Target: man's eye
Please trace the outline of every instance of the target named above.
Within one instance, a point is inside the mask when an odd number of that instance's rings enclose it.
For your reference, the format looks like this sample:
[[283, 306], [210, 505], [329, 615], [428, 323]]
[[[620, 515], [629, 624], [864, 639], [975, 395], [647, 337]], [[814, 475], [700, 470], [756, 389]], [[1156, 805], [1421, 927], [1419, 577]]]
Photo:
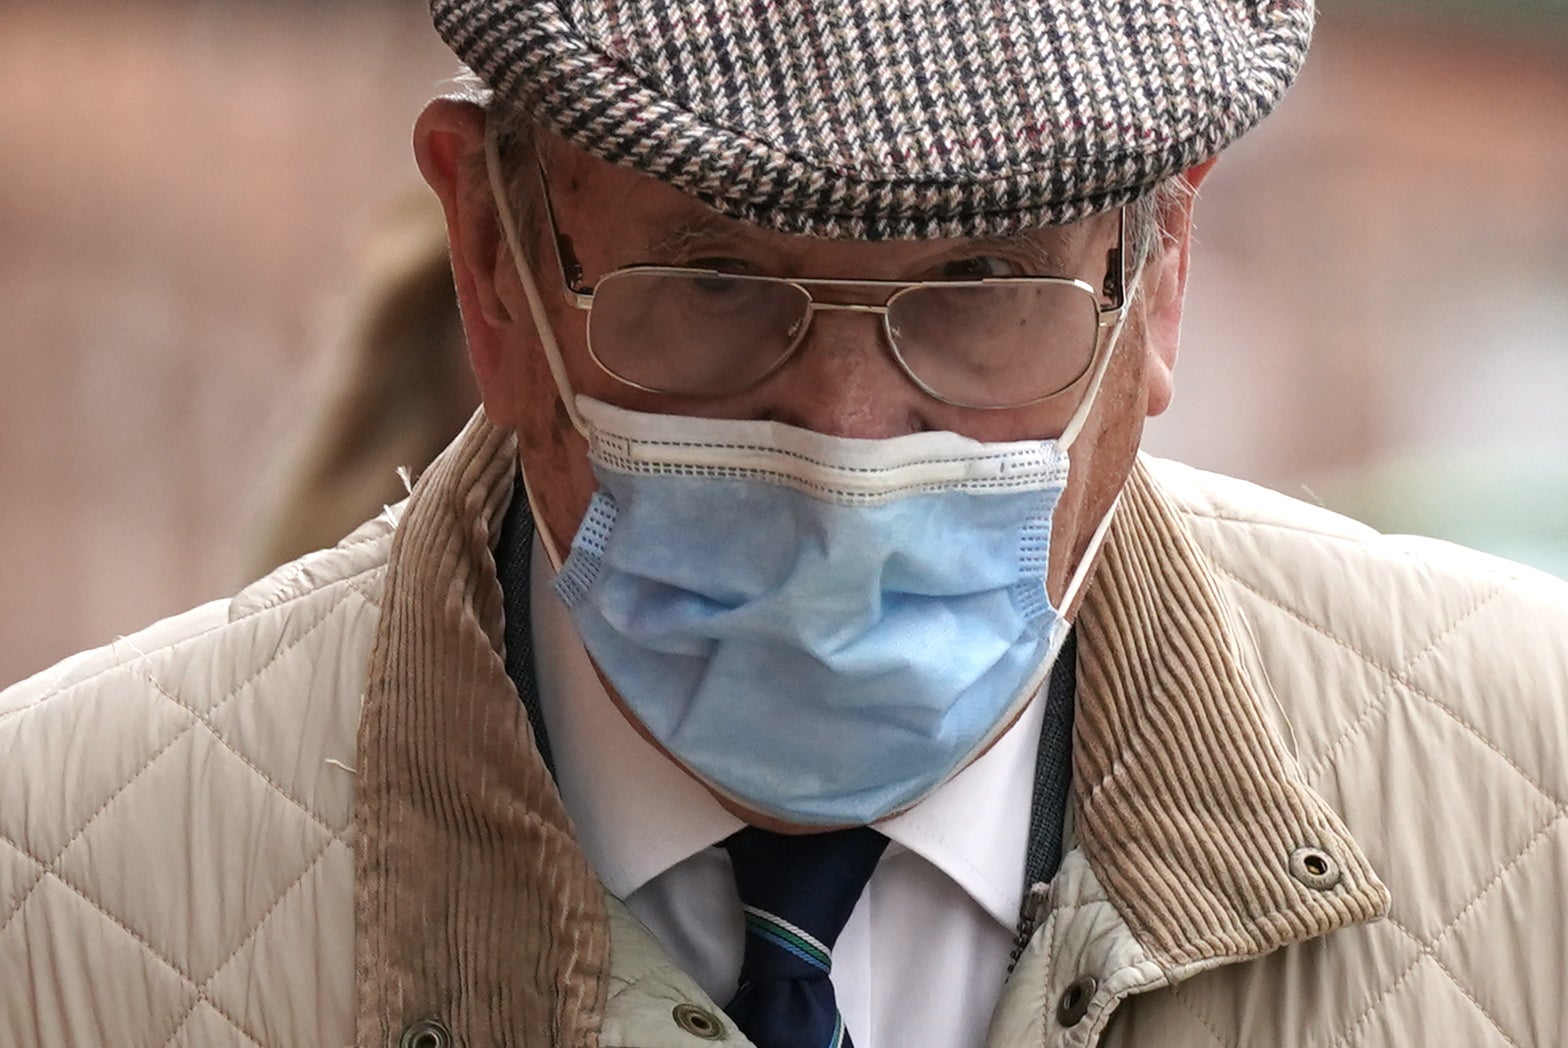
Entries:
[[667, 286], [668, 302], [694, 314], [726, 314], [743, 313], [765, 296], [763, 282], [723, 272], [699, 272], [687, 274], [682, 278], [671, 281]]
[[691, 287], [708, 296], [732, 296], [749, 290], [751, 286], [749, 282], [734, 279], [721, 273], [692, 275], [689, 282]]
[[951, 280], [973, 280], [1024, 275], [1022, 267], [1014, 261], [995, 255], [982, 255], [968, 258], [951, 260], [943, 265], [938, 275], [938, 279]]
[[693, 258], [681, 264], [687, 268], [706, 270], [729, 274], [743, 275], [752, 273], [755, 267], [743, 259], [728, 257]]

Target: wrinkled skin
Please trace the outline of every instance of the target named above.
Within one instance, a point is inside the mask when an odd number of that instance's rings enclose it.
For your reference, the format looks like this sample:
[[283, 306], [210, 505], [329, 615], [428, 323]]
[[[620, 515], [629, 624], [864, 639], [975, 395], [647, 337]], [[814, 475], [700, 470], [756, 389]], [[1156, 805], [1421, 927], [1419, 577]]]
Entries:
[[[445, 208], [455, 277], [471, 355], [487, 414], [497, 424], [517, 431], [522, 464], [541, 522], [560, 549], [571, 541], [595, 487], [585, 442], [570, 423], [548, 366], [522, 284], [501, 232], [482, 167], [484, 114], [469, 102], [438, 98], [421, 115], [415, 128], [415, 157]], [[732, 398], [697, 400], [636, 390], [606, 375], [587, 354], [585, 313], [567, 304], [547, 234], [538, 223], [520, 231], [574, 392], [637, 411], [775, 420], [833, 435], [880, 439], [925, 430], [947, 430], [987, 442], [1057, 437], [1083, 398], [1086, 380], [1045, 402], [1003, 410], [960, 408], [934, 400], [907, 379], [885, 347], [878, 317], [852, 313], [819, 314], [796, 355], [761, 384]], [[539, 140], [559, 226], [570, 237], [588, 287], [611, 269], [642, 262], [680, 263], [713, 258], [740, 260], [752, 272], [801, 277], [917, 280], [974, 271], [1028, 271], [1028, 246], [954, 239], [857, 242], [786, 235], [723, 217], [664, 183], [599, 160], [550, 135]], [[1097, 526], [1110, 507], [1132, 467], [1145, 419], [1163, 411], [1171, 400], [1191, 237], [1192, 192], [1183, 192], [1159, 215], [1164, 236], [1137, 278], [1129, 316], [1081, 433], [1071, 449], [1071, 476], [1054, 518], [1047, 587], [1057, 603]], [[1072, 226], [1042, 230], [1073, 275], [1099, 286], [1116, 230], [1114, 215], [1100, 215]], [[777, 825], [722, 799], [736, 813], [752, 822]], [[1207, 164], [1187, 175], [1193, 191], [1210, 170]]]

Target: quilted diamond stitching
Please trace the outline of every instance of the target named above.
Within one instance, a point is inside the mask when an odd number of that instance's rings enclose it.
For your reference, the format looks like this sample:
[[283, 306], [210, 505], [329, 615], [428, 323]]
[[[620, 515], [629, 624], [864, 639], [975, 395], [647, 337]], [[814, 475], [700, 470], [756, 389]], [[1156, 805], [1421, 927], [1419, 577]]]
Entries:
[[215, 1011], [252, 1043], [260, 1046], [261, 1042], [210, 995], [212, 986], [224, 970], [253, 940], [271, 915], [298, 886], [302, 884], [329, 851], [336, 838], [328, 837], [293, 880], [289, 882], [267, 908], [254, 922], [249, 931], [227, 956], [218, 963], [205, 981], [198, 985], [193, 982], [198, 993], [170, 1040], [171, 1042], [198, 1006], [204, 1002]]
[[[1500, 1021], [1479, 1001], [1471, 990], [1465, 986], [1454, 972], [1434, 953], [1427, 954], [1454, 987], [1469, 1000], [1472, 1005], [1488, 1020], [1497, 1032], [1501, 1036], [1514, 1048], [1522, 1048], [1516, 1038], [1509, 1034]], [[1388, 923], [1418, 946], [1422, 946], [1423, 953], [1427, 953], [1418, 936], [1390, 916]]]
[[1419, 953], [1407, 971], [1375, 1007], [1362, 1015], [1354, 1028], [1331, 1047], [1338, 1048], [1348, 1043], [1359, 1045], [1462, 1045], [1468, 1048], [1504, 1045], [1501, 1035], [1464, 996], [1449, 989], [1450, 985], [1430, 955]]
[[[180, 1024], [163, 1044], [162, 1048], [169, 1048], [179, 1042], [200, 1016], [205, 1014], [201, 1010], [205, 1003], [207, 1012], [217, 1017], [217, 1021], [223, 1025], [219, 1029], [231, 1030], [253, 1045], [258, 1043], [243, 1030], [234, 1025], [228, 1017], [209, 1003], [198, 1000], [194, 1001], [191, 1008], [182, 1018]], [[198, 1044], [205, 1048], [212, 1048], [211, 1037], [214, 1031], [208, 1030], [197, 1034], [200, 1039], [186, 1040], [190, 1044]]]
[[[1331, 515], [1338, 523], [1360, 530], [1357, 534], [1327, 531], [1318, 524], [1240, 516], [1224, 511], [1216, 500], [1212, 491], [1200, 487], [1190, 491], [1185, 491], [1184, 495], [1196, 495], [1201, 498], [1207, 508], [1201, 510], [1188, 506], [1176, 506], [1176, 512], [1194, 521], [1241, 525], [1249, 529], [1267, 528], [1293, 532], [1320, 539], [1366, 546], [1369, 539], [1376, 539], [1380, 535], [1371, 527], [1328, 510], [1316, 502], [1306, 503], [1314, 512]], [[1268, 492], [1280, 498], [1290, 499], [1276, 492]]]
[[1184, 987], [1177, 985], [1170, 988], [1171, 997], [1189, 1013], [1220, 1048], [1229, 1048], [1228, 1044], [1215, 1027], [1210, 1019], [1205, 1015], [1189, 1000]]
[[[4, 895], [9, 894], [15, 896], [14, 908], [10, 908], [13, 917], [18, 912], [37, 885], [47, 873], [47, 867], [33, 855], [3, 833], [0, 833], [0, 841], [14, 851], [18, 857], [32, 867], [34, 872], [31, 882], [24, 888], [20, 888], [20, 880], [11, 885], [9, 892], [5, 892], [6, 885], [0, 882], [0, 909], [9, 908]], [[11, 866], [15, 860], [11, 855], [0, 859], [0, 872]], [[1, 934], [12, 918], [8, 918], [5, 925], [0, 925]]]
[[[1551, 818], [1556, 806], [1448, 717], [1439, 716], [1408, 688], [1398, 687], [1386, 705], [1389, 714], [1352, 746], [1314, 784], [1340, 812], [1392, 894], [1392, 913], [1425, 940], [1436, 936], [1484, 886], [1506, 860], [1527, 845], [1542, 821]], [[1434, 984], [1436, 973], [1421, 976], [1424, 987]]]
[[[1420, 952], [1402, 974], [1372, 1000], [1362, 1014], [1331, 1047], [1342, 1048], [1353, 1034], [1377, 1009], [1386, 998], [1414, 973], [1424, 959], [1437, 963], [1434, 953], [1437, 946], [1462, 919], [1471, 910], [1543, 839], [1562, 815], [1555, 811], [1515, 856], [1501, 867], [1433, 938], [1429, 943], [1422, 945]], [[1482, 1013], [1496, 1026], [1496, 1021], [1482, 1008]]]
[[[93, 824], [102, 813], [112, 805], [114, 801], [135, 783], [137, 779], [165, 753], [187, 735], [199, 721], [194, 720], [176, 733], [141, 764], [70, 836], [60, 850], [52, 859], [47, 861], [24, 848], [20, 849], [31, 858], [45, 867], [46, 875], [56, 875], [55, 867], [72, 846]], [[1, 935], [20, 912], [44, 878], [40, 878], [29, 892], [21, 897], [4, 922], [0, 922]]]
[[[1398, 669], [1387, 667], [1373, 657], [1222, 567], [1219, 571], [1256, 596], [1354, 654], [1375, 670], [1385, 675], [1446, 715], [1477, 742], [1494, 752], [1522, 779], [1548, 800], [1560, 807], [1568, 804], [1523, 768], [1506, 750], [1427, 690], [1414, 682], [1410, 676], [1411, 668], [1440, 649], [1439, 645], [1453, 634], [1459, 625], [1475, 616], [1506, 589], [1506, 585], [1498, 585], [1479, 599]], [[1302, 772], [1309, 781], [1315, 781], [1337, 751], [1343, 748], [1385, 706], [1392, 689], [1386, 689], [1366, 704], [1348, 727]]]
[[[340, 828], [334, 827], [300, 800], [289, 793], [268, 774], [254, 763], [248, 756], [238, 749], [210, 722], [168, 691], [155, 679], [148, 676], [145, 680], [167, 699], [198, 717], [198, 723], [207, 730], [218, 743], [244, 763], [249, 770], [336, 840], [345, 840], [344, 833]], [[216, 713], [217, 705], [212, 712]]]
[[[1552, 891], [1568, 867], [1568, 813], [1561, 813], [1545, 828], [1543, 841], [1533, 845], [1487, 898], [1478, 900], [1475, 907], [1454, 922], [1452, 933], [1434, 945], [1434, 957], [1441, 961], [1445, 955], [1451, 968], [1465, 980], [1478, 999], [1493, 1001], [1492, 1010], [1526, 1025], [1519, 1038], [1528, 1045], [1560, 1044], [1568, 1005], [1562, 998], [1561, 961], [1568, 958], [1568, 932], [1556, 921], [1523, 922], [1513, 904], [1536, 896], [1532, 889]], [[1540, 979], [1521, 979], [1517, 967], [1497, 961], [1510, 957], [1527, 936], [1532, 957], [1556, 958], [1560, 963], [1535, 969]], [[1539, 945], [1551, 950], [1550, 954], [1533, 952]]]
[[1410, 685], [1410, 691], [1444, 714], [1481, 745], [1492, 751], [1508, 765], [1518, 777], [1527, 783], [1545, 798], [1560, 808], [1568, 806], [1568, 800], [1558, 797], [1548, 788], [1518, 764], [1511, 754], [1425, 689]]
[[[169, 910], [146, 904], [147, 895], [136, 887], [153, 881], [160, 866], [159, 834], [180, 832], [161, 827], [160, 809], [138, 805], [134, 794], [123, 802], [136, 821], [107, 823], [96, 839], [90, 831], [77, 848], [63, 856], [51, 874], [132, 935], [205, 996], [203, 980], [215, 969], [221, 950], [251, 931], [257, 915], [268, 911], [291, 882], [293, 864], [305, 865], [333, 838], [315, 829], [308, 830], [317, 852], [289, 853], [305, 841], [280, 843], [273, 864], [288, 862], [271, 877], [254, 875], [251, 864], [243, 862], [225, 868], [217, 864], [178, 864], [166, 889], [179, 888], [178, 898], [201, 902], [202, 909]], [[202, 767], [226, 774], [229, 796], [236, 778], [249, 775], [238, 764], [210, 761], [213, 749], [206, 760], [194, 753], [172, 755], [146, 776], [159, 776], [148, 789], [168, 789], [173, 776], [190, 767]], [[228, 843], [223, 829], [211, 836], [211, 815], [197, 823], [196, 839], [207, 837], [220, 844]], [[267, 811], [255, 809], [256, 813], [279, 823], [277, 802]], [[267, 900], [258, 889], [271, 882], [274, 899]], [[287, 817], [297, 830], [308, 825], [296, 816]], [[204, 780], [203, 785], [224, 785], [223, 776]], [[192, 854], [204, 860], [210, 854], [198, 851]], [[236, 883], [230, 875], [237, 871], [242, 879]], [[224, 890], [237, 884], [240, 890], [229, 893]]]
[[66, 847], [85, 819], [113, 800], [126, 781], [165, 746], [174, 743], [191, 722], [187, 712], [167, 705], [143, 688], [132, 673], [116, 672], [102, 680], [101, 687], [72, 701], [31, 707], [27, 717], [0, 727], [0, 751], [10, 759], [0, 760], [0, 829], [46, 864]]
[[[1361, 659], [1370, 667], [1389, 678], [1391, 682], [1410, 688], [1414, 692], [1423, 693], [1409, 678], [1409, 670], [1433, 652], [1464, 623], [1501, 595], [1506, 586], [1500, 582], [1481, 595], [1407, 659], [1402, 667], [1395, 668], [1387, 666], [1349, 641], [1308, 618], [1297, 609], [1264, 592], [1252, 583], [1221, 565], [1214, 565], [1215, 569], [1241, 587], [1288, 616]], [[1315, 780], [1324, 766], [1331, 762], [1333, 755], [1349, 741], [1387, 699], [1390, 690], [1386, 689], [1372, 698], [1344, 730], [1303, 772], [1309, 780]]]
[[[1398, 684], [1451, 719], [1472, 741], [1494, 751], [1516, 775], [1556, 807], [1511, 859], [1504, 863], [1425, 944], [1409, 929], [1390, 917], [1390, 924], [1421, 950], [1399, 976], [1389, 983], [1334, 1043], [1336, 1048], [1345, 1044], [1391, 995], [1419, 969], [1422, 959], [1430, 959], [1441, 974], [1474, 1007], [1509, 1044], [1518, 1048], [1519, 1042], [1504, 1029], [1498, 1019], [1478, 1000], [1475, 994], [1435, 953], [1438, 947], [1485, 897], [1512, 872], [1568, 813], [1568, 806], [1524, 768], [1502, 747], [1427, 690], [1415, 684], [1408, 675], [1420, 661], [1439, 651], [1463, 623], [1471, 619], [1507, 589], [1506, 581], [1498, 583], [1428, 641], [1398, 669], [1383, 665], [1380, 661], [1218, 564], [1214, 568], [1249, 592], [1347, 650], [1390, 679], [1391, 684], [1372, 697], [1329, 747], [1325, 748], [1308, 773], [1313, 779], [1354, 736], [1366, 729], [1379, 711], [1385, 711]], [[1225, 1043], [1204, 1016], [1178, 993], [1177, 998], [1221, 1045]], [[1257, 522], [1223, 518], [1250, 525]]]
[[[124, 931], [148, 955], [175, 974], [197, 994], [196, 1003], [204, 1001], [253, 1044], [262, 1047], [233, 1016], [206, 995], [206, 984], [197, 984], [192, 976], [118, 917], [58, 872], [55, 865], [99, 818], [169, 750], [199, 725], [205, 727], [213, 738], [240, 759], [248, 769], [329, 835], [319, 850], [252, 926], [244, 941], [222, 963], [231, 962], [289, 891], [304, 879], [336, 840], [347, 845], [344, 835], [283, 790], [217, 732], [207, 720], [301, 642], [334, 619], [345, 605], [346, 593], [323, 610], [320, 619], [231, 688], [202, 714], [172, 693], [170, 689], [137, 664], [153, 656], [132, 647], [138, 657], [108, 666], [66, 689], [46, 692], [33, 702], [0, 715], [0, 719], [35, 708], [53, 698], [67, 695], [107, 674], [130, 670], [160, 695], [190, 716], [191, 720], [154, 751], [77, 827], [51, 861], [47, 861], [6, 837], [7, 843], [42, 868], [42, 873], [20, 897], [0, 926], [2, 935], [41, 885], [51, 878], [67, 888], [79, 901]], [[165, 651], [207, 638], [203, 633]], [[190, 1014], [189, 1009], [171, 1036], [176, 1036]], [[344, 589], [365, 597], [361, 589], [345, 584]], [[223, 968], [219, 965], [208, 982]]]
[[[1564, 813], [1565, 804], [1517, 763], [1508, 752], [1425, 689], [1418, 686], [1408, 676], [1415, 666], [1439, 650], [1467, 622], [1506, 591], [1506, 583], [1495, 583], [1397, 668], [1391, 667], [1220, 565], [1215, 565], [1216, 570], [1252, 594], [1363, 660], [1375, 670], [1389, 678], [1391, 684], [1370, 699], [1335, 740], [1318, 757], [1306, 773], [1312, 780], [1352, 738], [1365, 729], [1380, 711], [1384, 711], [1397, 683], [1454, 721], [1472, 740], [1499, 755], [1513, 772], [1557, 807], [1520, 850], [1486, 881], [1428, 943], [1423, 944], [1413, 932], [1391, 919], [1391, 924], [1420, 947], [1422, 952], [1370, 1002], [1365, 1011], [1344, 1032], [1334, 1046], [1344, 1045], [1388, 997], [1417, 970], [1423, 958], [1429, 958], [1448, 981], [1476, 1008], [1508, 1043], [1518, 1048], [1518, 1042], [1433, 951], [1451, 931], [1543, 838]], [[1209, 1021], [1178, 993], [1176, 998], [1220, 1045], [1226, 1044]]]
[[363, 599], [366, 603], [379, 610], [382, 606], [381, 596], [373, 592], [368, 583], [360, 583], [366, 572], [346, 580], [346, 585]]
[[[1225, 980], [1223, 968], [1200, 974], [1196, 980], [1171, 986], [1162, 996], [1179, 1005], [1182, 1011], [1192, 1016], [1212, 1040], [1222, 1048], [1240, 1048], [1261, 1043], [1276, 1043], [1278, 1031], [1262, 1032], [1254, 1028], [1249, 1039], [1242, 1013], [1235, 1008], [1236, 983]], [[1369, 985], [1361, 1010], [1369, 1014], [1375, 1013], [1374, 1004], [1406, 978], [1419, 960], [1418, 950], [1397, 961], [1377, 982], [1386, 980], [1389, 985]], [[1290, 1028], [1295, 1039], [1289, 1043], [1300, 1046], [1323, 1046], [1340, 1034], [1333, 1026], [1311, 1033], [1299, 1026]], [[1225, 1021], [1220, 1022], [1209, 1016], [1192, 998], [1204, 993], [1220, 1005]], [[1357, 927], [1354, 931], [1370, 937], [1383, 937], [1392, 942], [1396, 936], [1379, 921]], [[1311, 949], [1323, 946], [1322, 940], [1313, 943], [1301, 944], [1286, 949]], [[1278, 987], [1265, 977], [1264, 981], [1250, 984], [1254, 987]], [[1240, 962], [1244, 964], [1269, 963], [1269, 958]], [[1230, 1026], [1229, 1036], [1221, 1032], [1221, 1026]], [[1348, 930], [1334, 934], [1333, 938], [1350, 934]], [[1215, 986], [1223, 988], [1219, 996], [1214, 995]], [[1371, 972], [1356, 966], [1358, 974]], [[1183, 1032], [1192, 1031], [1192, 1026], [1182, 1026]], [[1333, 1017], [1342, 1023], [1344, 1015]], [[1338, 947], [1326, 947], [1331, 951], [1338, 951]], [[1319, 1010], [1316, 1014], [1329, 1015]]]
[[[138, 673], [140, 678], [153, 686], [158, 693], [192, 716], [192, 721], [175, 734], [153, 753], [74, 831], [56, 856], [49, 861], [21, 849], [53, 873], [55, 864], [110, 806], [154, 764], [162, 754], [181, 740], [199, 724], [205, 725], [220, 742], [255, 771], [254, 766], [206, 723], [205, 717], [177, 698], [156, 679], [144, 673]], [[232, 688], [208, 709], [207, 716], [214, 714], [231, 699], [286, 654], [332, 619], [343, 603], [341, 599], [332, 604], [317, 621], [292, 642], [276, 651], [263, 665]], [[278, 793], [308, 815], [332, 836], [341, 839], [340, 833], [279, 788]], [[27, 901], [33, 889], [19, 900], [16, 907], [0, 926], [2, 934]]]
[[3, 724], [17, 716], [42, 705], [44, 701], [55, 696], [60, 693], [52, 690], [46, 690], [35, 696], [30, 702], [23, 705], [0, 711], [0, 724]]
[[[335, 599], [321, 611], [319, 618], [288, 643], [275, 650], [270, 657], [241, 680], [235, 683], [218, 699], [197, 715], [204, 719], [210, 718], [287, 655], [339, 615], [352, 588], [339, 581], [334, 587], [344, 591], [335, 595]], [[196, 713], [194, 706], [176, 698], [157, 682], [153, 681], [159, 692], [184, 708]]]
[[[128, 646], [134, 655], [122, 661], [115, 661], [86, 677], [71, 681], [67, 687], [46, 689], [25, 705], [0, 712], [0, 723], [52, 701], [67, 698], [79, 689], [89, 686], [104, 676], [119, 671], [138, 672], [141, 668], [137, 664], [166, 653], [172, 654], [191, 646], [210, 641], [211, 631], [205, 631], [182, 639], [176, 643], [149, 651], [144, 651], [136, 647], [127, 636], [118, 637], [109, 646], [110, 653], [120, 645]], [[341, 595], [321, 612], [323, 620], [330, 618], [343, 599]], [[225, 700], [241, 689], [261, 671], [257, 670], [245, 679], [232, 687]], [[330, 585], [353, 589], [346, 584], [378, 568], [365, 571]], [[270, 605], [255, 614], [273, 609]], [[273, 658], [281, 654], [281, 649]]]
[[1478, 744], [1489, 750], [1506, 763], [1516, 776], [1530, 786], [1546, 800], [1561, 809], [1568, 805], [1563, 799], [1557, 796], [1519, 765], [1515, 759], [1504, 749], [1425, 689], [1412, 685], [1407, 685], [1408, 691], [1439, 711], [1452, 721]]
[[298, 888], [322, 861], [335, 841], [341, 844], [336, 838], [328, 838], [296, 876], [256, 920], [248, 933], [215, 968], [213, 974], [206, 980], [209, 985], [249, 945], [272, 914], [291, 892]]
[[[241, 1017], [256, 1037], [271, 1045], [346, 1044], [352, 1041], [355, 914], [352, 906], [353, 850], [336, 842], [331, 842], [301, 879], [278, 903], [222, 968], [212, 974], [207, 987], [211, 998], [222, 1002], [230, 1014]], [[305, 970], [293, 959], [315, 937], [318, 963]]]
[[[125, 929], [57, 877], [45, 875], [12, 932], [0, 935], [0, 957], [5, 961], [3, 986], [7, 1003], [25, 1002], [20, 1011], [0, 1011], [0, 1028], [15, 1034], [24, 1030], [38, 1036], [6, 1039], [5, 1044], [74, 1046], [101, 1043], [98, 1038], [66, 1037], [72, 1027], [80, 1034], [96, 1026], [91, 1017], [76, 1012], [71, 1006], [78, 999], [92, 1000], [97, 1006], [93, 1014], [112, 1016], [117, 1025], [118, 1042], [127, 1046], [157, 1044], [183, 1008], [185, 998], [195, 991], [176, 969], [146, 949], [131, 931]], [[70, 944], [60, 959], [32, 956], [30, 946], [38, 935]], [[100, 979], [90, 977], [93, 965], [103, 958], [113, 958], [113, 968]]]
[[[80, 902], [127, 934], [144, 952], [167, 968], [192, 990], [196, 992], [199, 1000], [204, 998], [202, 988], [192, 977], [170, 958], [166, 956], [126, 923], [100, 905], [80, 888], [53, 871], [47, 871], [43, 880], [52, 880], [68, 889]], [[215, 1002], [208, 1000], [209, 1004], [222, 1015], [224, 1011]], [[224, 1016], [238, 1029], [243, 1029], [229, 1016]], [[177, 1025], [182, 1025], [188, 1015], [188, 1010]], [[251, 1039], [260, 1048], [265, 1047]]]
[[[360, 696], [341, 696], [337, 681], [318, 697], [319, 679], [307, 687], [293, 688], [281, 699], [282, 706], [275, 714], [240, 696], [203, 717], [225, 747], [280, 794], [288, 799], [334, 836], [343, 841], [351, 815], [350, 795], [333, 781], [324, 785], [305, 770], [305, 753], [311, 756], [310, 768], [317, 759], [352, 774], [352, 769], [336, 757], [351, 757], [354, 740], [353, 718], [357, 717]], [[295, 714], [289, 712], [289, 703], [324, 696], [335, 712], [326, 716], [341, 716], [344, 720], [339, 727], [347, 737], [340, 740], [344, 750], [325, 746], [327, 736], [336, 737], [331, 730], [302, 744], [292, 729], [280, 732], [278, 725], [292, 725]], [[362, 603], [346, 599], [338, 604], [334, 617], [339, 619], [377, 605], [352, 583], [349, 587]], [[276, 748], [283, 734], [291, 738], [289, 755], [281, 758]], [[297, 639], [297, 646], [312, 643], [318, 631], [314, 629]], [[250, 686], [262, 692], [266, 690], [259, 673]], [[363, 664], [368, 665], [370, 652], [368, 638], [363, 649]], [[338, 650], [359, 652], [357, 640]], [[341, 633], [325, 639], [328, 646], [341, 639]], [[310, 658], [314, 654], [306, 650], [301, 657]], [[321, 752], [311, 749], [319, 743]]]
[[1425, 952], [1416, 954], [1398, 977], [1392, 981], [1370, 1001], [1362, 1012], [1332, 1044], [1329, 1048], [1341, 1048], [1349, 1043], [1358, 1029], [1363, 1026], [1389, 996], [1402, 985], [1416, 972], [1423, 960], [1429, 958]]
[[[321, 860], [335, 839], [341, 842], [341, 837], [329, 832], [321, 846], [299, 873], [279, 894], [254, 923], [244, 939], [216, 968], [205, 982], [199, 983], [175, 961], [154, 946], [127, 922], [109, 910], [81, 887], [73, 883], [50, 865], [43, 864], [38, 857], [23, 849], [17, 849], [44, 868], [41, 876], [19, 901], [5, 923], [0, 925], [0, 935], [22, 910], [28, 899], [41, 883], [50, 878], [69, 889], [80, 902], [121, 929], [149, 955], [175, 974], [197, 993], [193, 1003], [205, 1002], [254, 1044], [261, 1048], [260, 1043], [215, 1000], [208, 996], [208, 985], [256, 934], [266, 919], [293, 888], [299, 884]], [[156, 760], [157, 754], [116, 792], [117, 797], [129, 789]], [[170, 743], [159, 750], [160, 755], [196, 727], [202, 721], [196, 720], [180, 731]], [[108, 802], [72, 836], [72, 842], [89, 829]], [[190, 1013], [188, 1009], [176, 1028], [176, 1035]], [[61, 857], [69, 851], [69, 844], [61, 852]]]
[[[297, 579], [278, 588], [266, 601], [248, 608], [236, 621], [262, 614], [288, 604], [300, 598], [304, 592]], [[322, 591], [336, 585], [350, 584], [367, 576], [383, 572], [386, 568], [385, 561], [340, 577], [322, 585]], [[338, 551], [345, 551], [357, 546], [379, 541], [388, 535], [379, 534], [334, 548]], [[278, 569], [279, 573], [293, 569], [302, 562], [297, 561]], [[241, 598], [248, 591], [241, 591]]]
[[[286, 790], [276, 780], [233, 744], [212, 721], [236, 696], [245, 691], [283, 658], [345, 612], [348, 598], [346, 594], [329, 607], [321, 618], [289, 643], [277, 651], [264, 663], [204, 712], [200, 712], [166, 688], [163, 683], [148, 674], [142, 678], [166, 699], [195, 716], [227, 750], [237, 757], [272, 789], [287, 800], [337, 840], [345, 840], [343, 832]], [[347, 589], [363, 598], [361, 591], [349, 585]]]
[[[73, 682], [66, 688], [48, 688], [41, 691], [29, 702], [23, 705], [0, 711], [0, 725], [20, 715], [36, 709], [58, 699], [71, 695], [77, 688], [91, 683], [108, 674], [124, 670], [137, 661], [145, 657], [145, 653], [128, 644], [126, 637], [118, 637], [109, 645], [110, 651], [122, 644], [132, 648], [134, 655], [122, 662], [117, 661], [105, 666], [98, 672], [80, 681]], [[189, 638], [190, 641], [200, 640], [201, 636]]]

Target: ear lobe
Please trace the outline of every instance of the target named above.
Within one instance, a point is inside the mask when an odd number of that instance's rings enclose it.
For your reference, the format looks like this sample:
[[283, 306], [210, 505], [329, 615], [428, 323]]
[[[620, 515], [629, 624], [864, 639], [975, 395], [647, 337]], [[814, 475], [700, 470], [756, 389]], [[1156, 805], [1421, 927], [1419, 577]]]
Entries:
[[513, 318], [497, 291], [496, 274], [508, 262], [486, 182], [472, 177], [476, 165], [483, 165], [485, 114], [476, 104], [456, 99], [440, 98], [429, 103], [416, 120], [413, 143], [418, 169], [439, 198], [445, 214], [453, 273], [471, 361], [488, 415], [499, 424], [510, 423], [515, 392], [506, 376], [504, 342]]
[[1193, 210], [1197, 192], [1218, 159], [1213, 158], [1187, 172], [1179, 189], [1162, 207], [1157, 217], [1159, 238], [1144, 271], [1143, 328], [1148, 358], [1146, 364], [1146, 414], [1152, 418], [1168, 409], [1174, 392], [1174, 370], [1178, 354], [1190, 258]]

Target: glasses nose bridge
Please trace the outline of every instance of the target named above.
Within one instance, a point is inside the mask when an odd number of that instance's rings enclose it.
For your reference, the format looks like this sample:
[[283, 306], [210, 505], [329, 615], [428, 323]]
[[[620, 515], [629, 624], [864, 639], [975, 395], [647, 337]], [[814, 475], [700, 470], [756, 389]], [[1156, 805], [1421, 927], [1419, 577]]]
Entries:
[[882, 304], [847, 302], [837, 302], [818, 298], [815, 288], [821, 286], [841, 286], [865, 288], [873, 285], [850, 280], [841, 282], [833, 281], [792, 282], [804, 292], [807, 305], [805, 315], [798, 323], [798, 327], [792, 334], [792, 345], [788, 355], [793, 358], [803, 351], [810, 336], [812, 326], [819, 312], [862, 314], [880, 317], [879, 338], [884, 350], [892, 352], [896, 361], [896, 351], [892, 351], [888, 329], [887, 316], [892, 297]]
[[811, 312], [827, 311], [852, 312], [885, 315], [888, 310], [888, 305], [876, 305], [860, 303], [848, 303], [826, 302], [811, 298]]
[[[900, 282], [849, 278], [837, 278], [785, 279], [799, 288], [811, 304], [812, 310], [856, 312], [885, 314], [892, 301], [906, 286]], [[853, 301], [854, 296], [870, 298], [875, 301]], [[823, 292], [837, 293], [835, 298], [825, 298]], [[847, 295], [851, 300], [844, 300]]]

